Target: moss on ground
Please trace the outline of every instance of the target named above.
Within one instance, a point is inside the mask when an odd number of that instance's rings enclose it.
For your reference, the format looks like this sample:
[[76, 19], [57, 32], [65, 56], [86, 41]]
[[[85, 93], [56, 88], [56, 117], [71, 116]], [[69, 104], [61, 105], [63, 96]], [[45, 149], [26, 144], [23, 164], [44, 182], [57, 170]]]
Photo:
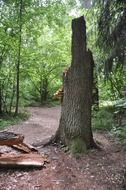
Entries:
[[87, 150], [86, 145], [83, 139], [79, 137], [75, 137], [77, 138], [72, 139], [69, 145], [69, 147], [70, 151], [74, 154], [83, 154], [87, 153]]

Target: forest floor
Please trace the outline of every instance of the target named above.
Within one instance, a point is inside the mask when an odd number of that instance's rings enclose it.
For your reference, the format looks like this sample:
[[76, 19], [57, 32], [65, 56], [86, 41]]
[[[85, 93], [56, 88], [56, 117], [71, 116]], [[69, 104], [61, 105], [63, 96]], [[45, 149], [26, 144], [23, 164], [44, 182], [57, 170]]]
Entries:
[[[102, 150], [92, 150], [87, 154], [77, 158], [69, 153], [70, 152], [65, 153], [64, 150], [54, 146], [49, 146], [44, 148], [38, 147], [38, 151], [48, 154], [50, 163], [45, 166], [47, 167], [40, 170], [31, 169], [20, 170], [16, 169], [4, 169], [0, 168], [0, 190], [126, 190], [126, 186], [124, 187], [125, 180], [123, 178], [126, 167], [126, 152], [116, 140], [109, 134], [104, 132], [102, 133], [96, 133], [95, 131], [94, 136], [95, 140], [100, 143]], [[28, 108], [31, 113], [31, 117], [26, 121], [14, 126], [11, 126], [6, 130], [11, 131], [18, 133], [24, 134], [26, 143], [37, 145], [42, 141], [44, 141], [51, 137], [55, 132], [58, 126], [60, 115], [60, 107], [46, 108], [35, 108]]]

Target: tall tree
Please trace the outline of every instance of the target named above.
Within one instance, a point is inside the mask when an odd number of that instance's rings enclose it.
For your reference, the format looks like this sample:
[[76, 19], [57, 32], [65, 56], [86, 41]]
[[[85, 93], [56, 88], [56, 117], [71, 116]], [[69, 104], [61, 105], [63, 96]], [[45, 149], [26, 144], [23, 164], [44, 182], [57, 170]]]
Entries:
[[84, 17], [79, 17], [81, 18], [73, 19], [72, 24], [72, 62], [67, 72], [64, 73], [63, 78], [63, 83], [64, 95], [63, 99], [61, 115], [59, 127], [56, 134], [55, 139], [56, 142], [61, 142], [66, 145], [68, 145], [73, 152], [81, 152], [86, 151], [87, 148], [91, 148], [95, 146], [92, 133], [91, 126], [91, 115], [92, 97], [93, 75], [93, 60], [92, 53], [87, 49], [86, 44], [86, 29]]

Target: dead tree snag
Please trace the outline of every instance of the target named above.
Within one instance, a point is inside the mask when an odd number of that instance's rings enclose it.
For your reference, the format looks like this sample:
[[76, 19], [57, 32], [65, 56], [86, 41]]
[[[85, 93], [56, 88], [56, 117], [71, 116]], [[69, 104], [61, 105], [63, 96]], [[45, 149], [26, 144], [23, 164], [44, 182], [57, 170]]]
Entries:
[[86, 29], [84, 17], [81, 17], [73, 20], [72, 23], [72, 60], [71, 65], [66, 74], [63, 75], [63, 91], [64, 93], [60, 120], [59, 127], [56, 134], [55, 138], [55, 142], [60, 142], [66, 145], [74, 152], [84, 152], [88, 149], [96, 146], [94, 142], [93, 137], [91, 126], [91, 116], [92, 98], [93, 76], [93, 71], [94, 63], [91, 51], [87, 50], [86, 41]]

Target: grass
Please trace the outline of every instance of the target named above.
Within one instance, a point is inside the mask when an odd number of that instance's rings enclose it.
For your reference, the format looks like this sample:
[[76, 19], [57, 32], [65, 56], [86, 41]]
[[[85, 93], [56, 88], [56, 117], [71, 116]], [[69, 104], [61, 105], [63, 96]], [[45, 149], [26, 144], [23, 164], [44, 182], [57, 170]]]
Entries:
[[0, 118], [0, 130], [2, 130], [11, 125], [15, 125], [21, 122], [22, 121], [27, 120], [29, 116], [29, 113], [25, 112], [21, 113], [20, 113], [16, 116], [11, 115], [13, 114], [9, 115], [5, 114], [7, 115], [2, 115]]

